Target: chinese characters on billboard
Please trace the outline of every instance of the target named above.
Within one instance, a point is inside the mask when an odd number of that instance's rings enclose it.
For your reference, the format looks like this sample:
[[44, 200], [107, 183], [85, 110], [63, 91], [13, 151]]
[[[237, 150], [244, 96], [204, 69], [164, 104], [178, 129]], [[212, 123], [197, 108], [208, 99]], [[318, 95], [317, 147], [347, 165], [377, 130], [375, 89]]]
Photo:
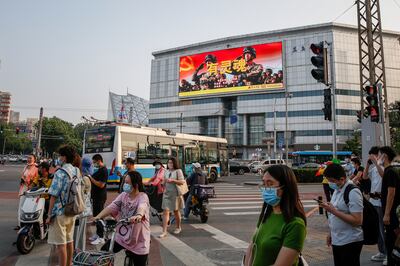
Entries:
[[180, 57], [179, 84], [179, 97], [188, 97], [217, 94], [230, 94], [246, 92], [251, 92], [269, 89], [283, 89], [282, 54], [282, 42], [255, 45], [223, 50], [209, 52]]

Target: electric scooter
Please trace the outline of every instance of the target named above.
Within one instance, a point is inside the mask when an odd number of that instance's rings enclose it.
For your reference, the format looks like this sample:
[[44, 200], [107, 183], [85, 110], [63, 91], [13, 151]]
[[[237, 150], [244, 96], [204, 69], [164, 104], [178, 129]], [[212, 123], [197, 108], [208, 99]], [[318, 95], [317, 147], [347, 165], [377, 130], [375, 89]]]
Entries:
[[48, 188], [33, 188], [23, 193], [24, 199], [19, 212], [20, 214], [18, 218], [20, 228], [16, 235], [18, 235], [16, 245], [19, 252], [23, 254], [27, 254], [32, 251], [36, 240], [42, 240], [46, 238], [48, 231], [48, 227], [45, 223], [45, 219], [44, 215], [45, 209], [45, 198], [40, 197], [48, 193]]

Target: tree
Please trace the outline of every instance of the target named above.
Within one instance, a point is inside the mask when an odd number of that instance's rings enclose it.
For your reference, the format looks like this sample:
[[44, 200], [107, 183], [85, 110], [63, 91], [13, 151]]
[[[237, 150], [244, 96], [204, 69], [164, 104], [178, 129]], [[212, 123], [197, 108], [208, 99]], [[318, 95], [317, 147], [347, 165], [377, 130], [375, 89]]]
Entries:
[[[25, 132], [20, 131], [17, 135], [15, 125], [2, 123], [0, 126], [0, 153], [2, 153], [4, 148], [4, 154], [12, 153], [15, 154], [24, 153], [24, 154], [32, 152], [32, 143], [28, 136]], [[3, 147], [4, 145], [5, 143], [5, 147]]]
[[348, 139], [345, 143], [343, 150], [350, 151], [351, 151], [356, 154], [359, 155], [361, 154], [361, 132], [359, 131], [354, 131], [352, 138]]
[[400, 101], [396, 101], [396, 102], [390, 104], [389, 107], [389, 125], [390, 129], [391, 145], [397, 152], [398, 153], [400, 153]]
[[77, 151], [81, 151], [82, 147], [82, 139], [80, 139], [77, 133], [74, 129], [73, 124], [56, 117], [49, 118], [45, 117], [43, 120], [41, 147], [43, 151], [43, 154], [47, 153], [51, 155], [58, 150], [59, 147], [65, 144], [71, 145], [75, 147]]

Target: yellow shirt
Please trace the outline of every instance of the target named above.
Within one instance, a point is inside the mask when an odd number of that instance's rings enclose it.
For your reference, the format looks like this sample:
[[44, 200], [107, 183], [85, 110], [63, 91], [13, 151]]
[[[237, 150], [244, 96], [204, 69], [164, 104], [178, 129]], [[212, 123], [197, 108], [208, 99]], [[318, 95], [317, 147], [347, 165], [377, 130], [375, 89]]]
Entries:
[[[34, 178], [33, 185], [34, 186], [42, 187], [49, 188], [50, 188], [52, 181], [52, 179], [48, 178], [45, 181], [45, 179], [38, 176]], [[49, 199], [49, 195], [44, 195], [43, 198], [48, 199]]]

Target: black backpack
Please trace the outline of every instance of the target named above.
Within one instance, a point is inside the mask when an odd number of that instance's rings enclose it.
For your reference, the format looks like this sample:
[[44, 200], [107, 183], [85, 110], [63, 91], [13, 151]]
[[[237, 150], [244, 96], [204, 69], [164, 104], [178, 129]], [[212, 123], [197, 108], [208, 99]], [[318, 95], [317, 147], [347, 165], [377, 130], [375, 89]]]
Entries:
[[[372, 204], [363, 196], [363, 221], [362, 226], [364, 237], [363, 245], [374, 245], [378, 243], [379, 225], [379, 217], [377, 212]], [[344, 201], [348, 206], [349, 200], [349, 194], [351, 190], [360, 188], [353, 184], [348, 184], [344, 192]]]

